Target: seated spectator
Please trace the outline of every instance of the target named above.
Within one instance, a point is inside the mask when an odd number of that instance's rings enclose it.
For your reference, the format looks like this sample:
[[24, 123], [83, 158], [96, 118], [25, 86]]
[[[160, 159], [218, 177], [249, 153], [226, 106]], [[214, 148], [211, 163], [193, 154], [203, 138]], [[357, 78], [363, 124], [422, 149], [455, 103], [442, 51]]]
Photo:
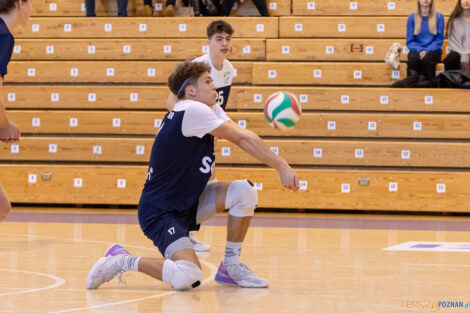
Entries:
[[[95, 7], [95, 0], [85, 0], [86, 12], [86, 16], [90, 17], [94, 17], [96, 16]], [[126, 17], [127, 15], [127, 7], [128, 1], [126, 0], [117, 0], [118, 6], [118, 16], [122, 17]]]
[[[266, 0], [253, 0], [254, 5], [255, 5], [259, 12], [261, 16], [269, 16], [269, 14], [266, 3]], [[222, 16], [230, 16], [230, 13], [234, 4], [236, 0], [223, 0], [222, 3]], [[242, 3], [246, 0], [240, 0], [240, 3]]]
[[407, 21], [407, 37], [406, 44], [409, 50], [408, 59], [407, 78], [393, 84], [392, 87], [435, 87], [435, 69], [436, 65], [441, 59], [442, 52], [441, 48], [444, 40], [444, 18], [442, 14], [435, 11], [434, 0], [417, 0], [417, 11], [409, 15]]
[[444, 60], [445, 68], [446, 71], [451, 70], [460, 70], [470, 71], [470, 0], [458, 0], [454, 9], [449, 18], [447, 26], [448, 47], [451, 51]]

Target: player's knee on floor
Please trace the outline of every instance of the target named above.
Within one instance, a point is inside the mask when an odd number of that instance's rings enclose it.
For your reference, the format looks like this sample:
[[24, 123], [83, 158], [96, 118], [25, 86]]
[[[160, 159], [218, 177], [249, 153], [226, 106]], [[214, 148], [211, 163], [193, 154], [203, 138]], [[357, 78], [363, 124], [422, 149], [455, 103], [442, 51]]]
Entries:
[[167, 259], [164, 264], [162, 272], [162, 277], [164, 282], [170, 283], [175, 290], [181, 291], [190, 289], [198, 287], [201, 283], [203, 279], [203, 273], [201, 269], [195, 264], [191, 262], [187, 261], [181, 260], [174, 261]]
[[229, 214], [233, 216], [239, 217], [252, 216], [254, 215], [254, 211], [258, 203], [258, 197], [257, 192], [252, 182], [248, 180], [236, 180], [231, 183], [227, 192], [226, 200], [225, 204], [225, 208], [229, 210]]

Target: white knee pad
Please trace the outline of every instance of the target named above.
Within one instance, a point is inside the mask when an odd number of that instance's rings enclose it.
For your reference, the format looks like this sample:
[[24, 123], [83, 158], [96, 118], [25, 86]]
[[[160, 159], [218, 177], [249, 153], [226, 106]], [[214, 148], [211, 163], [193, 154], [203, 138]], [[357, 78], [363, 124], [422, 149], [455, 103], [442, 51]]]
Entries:
[[168, 258], [163, 265], [162, 274], [162, 279], [163, 281], [171, 284], [174, 289], [180, 291], [195, 288], [200, 285], [203, 279], [203, 272], [198, 266], [191, 262], [182, 260], [173, 261]]
[[225, 208], [229, 210], [229, 214], [233, 216], [239, 217], [252, 216], [254, 215], [254, 211], [258, 203], [258, 197], [257, 192], [252, 183], [248, 180], [236, 180], [231, 183], [227, 192], [226, 200], [225, 204]]

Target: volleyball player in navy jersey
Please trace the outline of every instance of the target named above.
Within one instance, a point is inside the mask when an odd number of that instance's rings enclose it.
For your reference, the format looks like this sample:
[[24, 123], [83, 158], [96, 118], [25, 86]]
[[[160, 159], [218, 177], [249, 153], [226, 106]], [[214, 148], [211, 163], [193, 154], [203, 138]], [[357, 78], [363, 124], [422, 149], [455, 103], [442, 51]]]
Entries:
[[211, 166], [215, 160], [214, 147], [214, 137], [225, 139], [236, 144], [253, 157], [278, 171], [282, 185], [293, 190], [298, 190], [299, 184], [297, 173], [283, 159], [272, 152], [256, 134], [240, 127], [226, 116], [224, 111], [216, 104], [217, 98], [216, 88], [211, 79], [209, 66], [201, 62], [186, 61], [178, 65], [175, 71], [169, 78], [170, 89], [180, 99], [165, 117], [156, 138], [152, 149], [146, 182], [141, 197], [138, 209], [139, 223], [144, 233], [160, 251], [164, 259], [132, 256], [120, 245], [113, 245], [106, 253], [91, 269], [87, 278], [87, 289], [95, 289], [105, 282], [127, 270], [139, 271], [172, 285], [175, 290], [184, 290], [197, 287], [202, 282], [203, 276], [202, 269], [189, 237], [189, 231], [197, 228], [203, 222], [218, 213], [228, 209], [227, 238], [225, 256], [219, 267], [215, 281], [221, 284], [245, 287], [260, 288], [268, 286], [268, 281], [257, 276], [244, 264], [240, 262], [242, 244], [258, 201], [257, 191], [249, 180], [242, 180], [207, 184], [211, 175]]
[[[4, 105], [2, 88], [4, 76], [8, 73], [7, 68], [10, 61], [14, 45], [14, 38], [11, 32], [16, 26], [26, 24], [32, 12], [32, 5], [31, 0], [0, 0], [0, 141], [7, 143], [12, 143], [18, 141], [20, 136], [20, 131], [14, 122], [10, 121], [7, 116]], [[11, 208], [10, 203], [0, 183], [0, 221], [2, 221], [7, 215]]]

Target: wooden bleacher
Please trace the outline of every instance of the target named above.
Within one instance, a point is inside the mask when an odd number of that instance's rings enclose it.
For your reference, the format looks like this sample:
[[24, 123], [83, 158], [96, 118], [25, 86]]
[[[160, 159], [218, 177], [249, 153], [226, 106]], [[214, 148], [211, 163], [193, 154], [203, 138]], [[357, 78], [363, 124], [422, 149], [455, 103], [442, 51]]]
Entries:
[[[406, 1], [397, 1], [394, 12], [383, 13], [380, 3], [357, 1], [357, 10], [344, 11], [331, 17], [329, 12], [352, 2], [316, 1], [316, 14], [324, 16], [297, 16], [296, 10], [302, 2], [293, 0], [294, 16], [275, 18], [227, 18], [235, 28], [233, 62], [237, 71], [227, 110], [232, 119], [263, 137], [269, 147], [298, 168], [303, 190], [296, 193], [281, 189], [276, 172], [263, 166], [229, 142], [219, 139], [216, 148], [218, 180], [229, 180], [250, 177], [260, 192], [260, 207], [283, 208], [470, 212], [468, 197], [470, 158], [470, 131], [468, 90], [394, 89], [386, 87], [406, 75], [406, 63], [394, 72], [383, 61], [385, 52], [394, 41], [404, 43]], [[51, 1], [46, 1], [28, 26], [17, 33], [16, 48], [3, 91], [10, 118], [20, 126], [24, 138], [17, 144], [0, 146], [0, 180], [12, 202], [38, 203], [136, 204], [145, 179], [146, 167], [155, 134], [165, 113], [164, 103], [168, 94], [165, 84], [168, 76], [179, 61], [203, 54], [205, 43], [205, 27], [212, 18], [83, 18], [76, 8], [67, 10], [67, 14], [44, 12]], [[270, 128], [262, 114], [263, 104], [269, 95], [280, 89], [295, 92], [305, 112], [295, 129], [283, 132]], [[62, 1], [61, 11], [73, 1]], [[345, 24], [345, 31], [338, 32], [338, 24]], [[377, 31], [380, 24], [384, 26], [383, 31]]]

